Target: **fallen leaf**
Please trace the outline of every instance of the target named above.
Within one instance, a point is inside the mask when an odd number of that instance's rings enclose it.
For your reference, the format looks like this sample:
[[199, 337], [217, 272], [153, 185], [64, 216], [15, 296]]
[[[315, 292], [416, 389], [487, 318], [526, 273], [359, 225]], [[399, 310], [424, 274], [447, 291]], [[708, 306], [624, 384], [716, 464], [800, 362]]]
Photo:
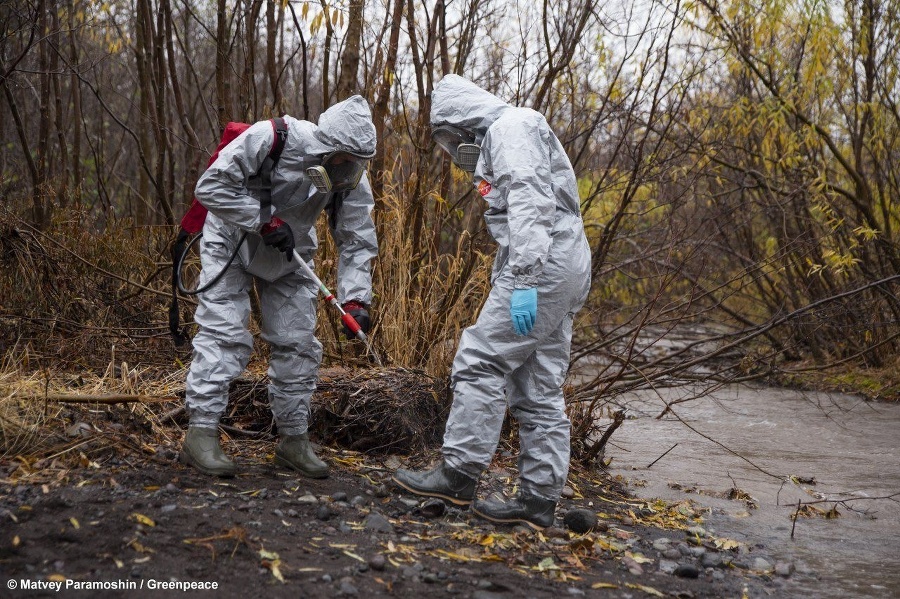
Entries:
[[552, 557], [547, 557], [542, 560], [538, 564], [534, 569], [542, 572], [550, 570], [559, 570]]
[[113, 558], [113, 560], [116, 566], [121, 569], [122, 568], [124, 567], [124, 563], [120, 560], [116, 558]]
[[73, 517], [70, 517], [70, 522], [75, 529], [80, 529], [80, 525], [77, 519]]
[[646, 593], [655, 597], [664, 597], [663, 593], [653, 588], [648, 586], [629, 583], [626, 583], [626, 587], [635, 589], [640, 590]]
[[65, 576], [61, 574], [55, 573], [47, 576], [47, 580], [49, 581], [56, 582], [64, 582], [67, 580]]
[[625, 556], [629, 557], [639, 564], [653, 563], [654, 561], [653, 559], [645, 557], [642, 553], [632, 553], [626, 551]]
[[591, 589], [617, 589], [620, 587], [616, 584], [601, 582], [591, 584]]
[[342, 553], [353, 559], [355, 559], [363, 563], [366, 563], [366, 560], [358, 555], [348, 550], [344, 550]]
[[17, 535], [15, 536], [14, 537], [12, 543], [13, 547], [18, 547], [21, 543], [20, 537]]
[[146, 526], [152, 527], [156, 526], [155, 522], [150, 518], [142, 514], [135, 512], [130, 515], [130, 519], [139, 523]]
[[142, 564], [147, 562], [151, 560], [150, 556], [145, 556], [147, 557], [138, 558], [133, 560], [133, 563], [138, 564]]

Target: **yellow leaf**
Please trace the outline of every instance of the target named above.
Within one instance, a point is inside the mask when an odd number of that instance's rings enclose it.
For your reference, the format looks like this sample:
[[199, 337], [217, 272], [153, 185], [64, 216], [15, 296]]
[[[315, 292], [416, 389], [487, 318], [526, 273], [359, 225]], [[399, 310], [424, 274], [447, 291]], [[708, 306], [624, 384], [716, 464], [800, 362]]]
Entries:
[[73, 517], [70, 517], [70, 522], [75, 529], [80, 529], [80, 525], [77, 519]]
[[635, 589], [640, 590], [646, 593], [655, 597], [665, 597], [660, 591], [648, 586], [628, 583], [626, 583], [626, 587]]
[[495, 537], [492, 533], [487, 535], [483, 536], [479, 542], [480, 545], [487, 547], [493, 546], [495, 543]]
[[617, 589], [620, 587], [615, 584], [602, 582], [598, 582], [591, 585], [591, 589]]
[[646, 557], [640, 553], [632, 553], [626, 551], [625, 556], [629, 557], [639, 564], [653, 563], [654, 560]]
[[47, 576], [47, 580], [49, 581], [56, 582], [64, 582], [67, 580], [65, 576], [61, 574], [55, 573]]
[[342, 553], [353, 559], [357, 560], [363, 563], [366, 563], [366, 560], [358, 555], [348, 550], [344, 550]]
[[268, 551], [264, 549], [260, 549], [259, 554], [262, 559], [271, 560], [278, 560], [279, 556], [277, 553]]
[[156, 525], [154, 521], [148, 517], [142, 514], [136, 512], [131, 514], [130, 518], [135, 521], [143, 525], [153, 527]]
[[20, 537], [17, 535], [15, 536], [14, 537], [12, 543], [13, 547], [18, 547], [21, 543]]
[[114, 558], [114, 562], [118, 569], [119, 567], [120, 569], [124, 567], [124, 563], [121, 560]]

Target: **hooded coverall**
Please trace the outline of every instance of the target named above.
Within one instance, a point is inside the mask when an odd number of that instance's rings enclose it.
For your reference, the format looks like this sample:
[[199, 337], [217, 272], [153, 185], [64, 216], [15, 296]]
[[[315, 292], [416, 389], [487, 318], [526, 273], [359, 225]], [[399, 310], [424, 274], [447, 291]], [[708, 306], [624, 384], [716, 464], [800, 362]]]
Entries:
[[195, 196], [209, 210], [200, 247], [201, 286], [221, 271], [234, 251], [244, 231], [249, 232], [238, 257], [216, 285], [199, 295], [195, 319], [200, 328], [193, 340], [193, 358], [186, 382], [186, 406], [192, 426], [214, 428], [226, 408], [230, 383], [246, 368], [254, 345], [248, 326], [251, 307], [248, 293], [255, 277], [261, 308], [261, 337], [270, 344], [268, 395], [280, 435], [299, 435], [307, 432], [310, 402], [323, 349], [315, 335], [317, 288], [283, 252], [262, 243], [259, 231], [274, 215], [289, 224], [293, 232], [297, 253], [311, 265], [317, 246], [315, 226], [318, 215], [326, 209], [332, 236], [338, 249], [338, 297], [367, 304], [372, 300], [370, 262], [377, 254], [377, 240], [371, 214], [375, 202], [365, 174], [356, 189], [343, 193], [319, 193], [305, 174], [305, 168], [319, 164], [323, 155], [339, 150], [365, 155], [375, 152], [376, 134], [367, 102], [356, 95], [324, 111], [317, 124], [284, 116], [289, 131], [280, 159], [271, 174], [271, 209], [266, 211], [255, 175], [273, 147], [273, 128], [270, 121], [257, 122], [227, 146], [197, 182]]
[[[462, 77], [447, 74], [432, 91], [431, 126], [452, 125], [474, 133], [482, 148], [474, 178], [475, 187], [488, 206], [484, 214], [488, 230], [499, 246], [493, 266], [491, 291], [474, 325], [464, 331], [453, 363], [451, 381], [454, 397], [444, 436], [442, 454], [447, 465], [476, 479], [489, 464], [497, 446], [507, 406], [519, 423], [520, 444], [519, 471], [523, 492], [557, 502], [568, 474], [570, 451], [570, 421], [566, 415], [562, 387], [568, 368], [574, 315], [586, 300], [590, 286], [591, 256], [581, 217], [576, 175], [561, 144], [542, 115], [530, 109], [511, 106]], [[515, 335], [510, 315], [510, 301], [514, 289], [538, 289], [537, 315], [534, 327], [527, 336]]]

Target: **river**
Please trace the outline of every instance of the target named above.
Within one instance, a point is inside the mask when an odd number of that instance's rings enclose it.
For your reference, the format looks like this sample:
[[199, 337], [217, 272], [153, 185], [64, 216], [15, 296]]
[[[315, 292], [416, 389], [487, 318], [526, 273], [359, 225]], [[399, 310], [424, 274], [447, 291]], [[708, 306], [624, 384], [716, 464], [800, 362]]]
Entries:
[[[733, 539], [754, 548], [751, 554], [794, 564], [797, 570], [787, 579], [775, 577], [778, 597], [844, 598], [851, 597], [900, 598], [900, 502], [879, 498], [900, 492], [900, 404], [867, 402], [853, 396], [733, 385], [674, 407], [685, 424], [672, 417], [656, 420], [665, 400], [677, 399], [679, 390], [630, 394], [617, 399], [630, 416], [611, 439], [605, 455], [613, 460], [609, 469], [633, 482], [637, 496], [673, 500], [690, 499], [713, 510], [705, 525], [717, 536]], [[820, 498], [858, 498], [838, 507], [840, 518], [799, 517], [791, 540], [792, 517], [799, 501], [815, 501]], [[734, 486], [750, 495], [759, 506], [749, 510], [744, 501], [713, 497], [707, 493], [725, 494]], [[786, 484], [769, 474], [815, 480], [815, 484]], [[676, 447], [648, 469], [649, 465], [677, 443]], [[834, 503], [816, 504], [818, 508], [829, 511]], [[689, 429], [689, 425], [721, 446]], [[737, 457], [721, 445], [747, 459]]]

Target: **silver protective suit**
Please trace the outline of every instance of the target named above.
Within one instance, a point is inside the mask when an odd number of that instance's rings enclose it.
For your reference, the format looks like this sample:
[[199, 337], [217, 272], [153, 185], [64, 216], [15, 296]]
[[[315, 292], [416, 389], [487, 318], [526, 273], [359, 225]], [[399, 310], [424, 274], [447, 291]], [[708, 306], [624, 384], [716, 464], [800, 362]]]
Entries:
[[338, 150], [368, 155], [375, 150], [376, 135], [368, 105], [362, 97], [355, 96], [327, 109], [316, 124], [284, 116], [289, 132], [279, 161], [271, 175], [271, 210], [263, 209], [262, 192], [255, 175], [273, 146], [274, 134], [270, 120], [256, 123], [225, 147], [197, 183], [195, 196], [209, 210], [200, 247], [201, 286], [223, 269], [245, 231], [249, 233], [239, 256], [216, 285], [199, 295], [195, 319], [200, 328], [193, 340], [194, 353], [186, 383], [186, 405], [192, 426], [215, 427], [226, 408], [229, 385], [247, 366], [254, 342], [247, 328], [251, 309], [249, 291], [255, 278], [261, 309], [261, 337], [270, 344], [269, 397], [280, 435], [297, 435], [307, 431], [310, 399], [314, 389], [323, 347], [314, 336], [318, 290], [281, 251], [263, 244], [258, 231], [275, 215], [292, 227], [297, 253], [311, 265], [317, 246], [315, 223], [323, 209], [328, 214], [329, 226], [339, 254], [337, 295], [343, 303], [352, 299], [368, 304], [372, 300], [370, 262], [378, 253], [375, 229], [371, 216], [374, 203], [371, 188], [365, 175], [356, 189], [344, 194], [319, 193], [307, 178], [304, 169], [318, 163], [322, 155]]
[[[591, 257], [582, 222], [575, 174], [563, 147], [542, 115], [528, 108], [513, 107], [461, 77], [449, 74], [434, 88], [430, 118], [432, 126], [447, 124], [471, 130], [481, 142], [481, 156], [474, 174], [474, 185], [487, 204], [485, 218], [489, 231], [499, 245], [492, 273], [492, 288], [475, 324], [464, 331], [453, 364], [451, 381], [454, 398], [443, 441], [444, 460], [451, 466], [476, 478], [489, 465], [497, 446], [507, 406], [519, 423], [520, 445], [519, 468], [522, 490], [557, 502], [567, 477], [570, 452], [570, 421], [566, 415], [562, 387], [568, 368], [574, 315], [585, 302], [590, 286]], [[537, 316], [534, 328], [526, 337], [515, 335], [510, 315], [510, 303], [513, 290], [535, 287], [538, 292]]]

